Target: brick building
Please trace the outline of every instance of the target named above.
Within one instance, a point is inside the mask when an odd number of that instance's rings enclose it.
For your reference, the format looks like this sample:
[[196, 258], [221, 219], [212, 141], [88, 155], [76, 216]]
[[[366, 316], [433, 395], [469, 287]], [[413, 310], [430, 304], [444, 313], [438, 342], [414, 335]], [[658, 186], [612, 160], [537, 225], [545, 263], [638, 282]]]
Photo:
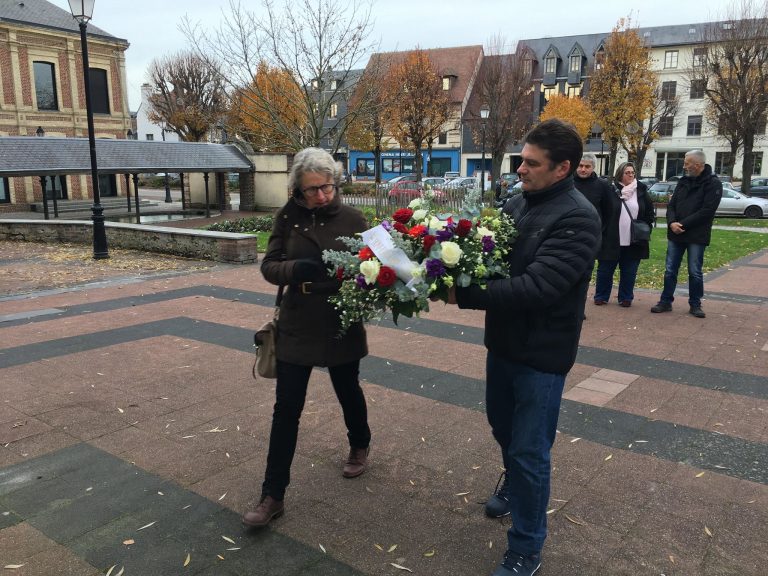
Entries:
[[[80, 35], [79, 26], [70, 13], [44, 0], [0, 0], [0, 136], [88, 137]], [[87, 28], [92, 103], [96, 138], [125, 138], [131, 124], [126, 88], [125, 53], [129, 45], [127, 41], [113, 36], [93, 25]], [[29, 203], [42, 200], [42, 189], [39, 179], [30, 177], [0, 178], [0, 211], [28, 210]], [[88, 175], [50, 176], [49, 186], [60, 199], [84, 199], [92, 196], [90, 179]], [[101, 196], [114, 196], [120, 193], [120, 182], [112, 175], [100, 176]]]

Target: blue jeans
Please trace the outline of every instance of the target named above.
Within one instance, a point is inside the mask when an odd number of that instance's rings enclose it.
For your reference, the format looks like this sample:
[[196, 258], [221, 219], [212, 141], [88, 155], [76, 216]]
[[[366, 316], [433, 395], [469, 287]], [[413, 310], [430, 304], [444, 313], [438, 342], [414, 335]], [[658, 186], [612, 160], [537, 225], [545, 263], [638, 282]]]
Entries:
[[608, 302], [613, 286], [613, 279], [615, 270], [618, 265], [620, 271], [618, 293], [618, 302], [627, 301], [631, 302], [635, 296], [633, 292], [640, 261], [640, 259], [628, 257], [629, 252], [628, 247], [621, 246], [619, 260], [599, 260], [596, 276], [596, 287], [594, 300]]
[[488, 352], [487, 359], [487, 374], [486, 403], [487, 415], [494, 437], [499, 444], [510, 487], [510, 506], [512, 525], [508, 532], [508, 547], [510, 551], [525, 555], [540, 553], [547, 533], [546, 513], [550, 491], [550, 452], [555, 436], [565, 375], [540, 372], [525, 365], [510, 362]]
[[687, 250], [689, 306], [694, 307], [700, 307], [704, 291], [703, 275], [702, 271], [705, 248], [705, 244], [680, 243], [669, 240], [667, 247], [663, 290], [660, 298], [660, 302], [671, 304], [674, 300], [674, 293], [676, 288], [679, 268], [684, 254]]

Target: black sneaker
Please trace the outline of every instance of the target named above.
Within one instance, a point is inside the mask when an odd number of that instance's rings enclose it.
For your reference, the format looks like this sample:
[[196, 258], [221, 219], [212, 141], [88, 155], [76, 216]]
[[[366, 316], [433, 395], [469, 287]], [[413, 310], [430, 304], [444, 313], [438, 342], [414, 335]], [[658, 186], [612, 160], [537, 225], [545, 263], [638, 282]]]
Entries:
[[537, 572], [541, 565], [541, 555], [537, 554], [526, 556], [507, 551], [501, 564], [490, 576], [531, 576]]
[[493, 495], [487, 501], [485, 507], [485, 512], [488, 517], [493, 518], [500, 518], [510, 514], [509, 504], [510, 488], [507, 473], [503, 472], [498, 481]]
[[705, 312], [704, 312], [700, 306], [691, 306], [689, 310], [689, 313], [695, 317], [700, 318], [705, 318], [706, 316]]
[[651, 308], [651, 313], [659, 313], [668, 312], [672, 311], [672, 307], [671, 303], [659, 302]]

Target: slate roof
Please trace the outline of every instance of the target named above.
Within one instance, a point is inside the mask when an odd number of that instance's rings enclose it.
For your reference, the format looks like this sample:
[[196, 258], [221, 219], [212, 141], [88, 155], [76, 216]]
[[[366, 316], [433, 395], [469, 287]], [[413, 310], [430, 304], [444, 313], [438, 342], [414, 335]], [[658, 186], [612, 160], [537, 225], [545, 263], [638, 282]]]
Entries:
[[[0, 23], [5, 22], [65, 31], [80, 34], [79, 25], [70, 12], [55, 5], [45, 0], [0, 0]], [[127, 40], [117, 38], [89, 22], [87, 29], [88, 35], [97, 36], [114, 41], [127, 44]], [[97, 3], [94, 11], [94, 15], [98, 21], [99, 4]], [[101, 10], [107, 10], [108, 6], [101, 6]]]
[[[96, 144], [98, 173], [110, 174], [168, 172], [198, 173], [205, 172], [250, 172], [253, 168], [251, 162], [233, 145], [200, 143], [97, 139]], [[71, 174], [87, 173], [91, 171], [89, 142], [87, 138], [0, 137], [0, 176], [17, 176]]]

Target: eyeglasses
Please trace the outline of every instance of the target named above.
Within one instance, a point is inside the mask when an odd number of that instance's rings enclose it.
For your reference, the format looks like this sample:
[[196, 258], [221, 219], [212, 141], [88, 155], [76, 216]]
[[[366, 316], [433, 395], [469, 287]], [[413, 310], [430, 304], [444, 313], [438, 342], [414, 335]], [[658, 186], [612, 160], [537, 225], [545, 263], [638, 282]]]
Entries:
[[337, 187], [335, 184], [330, 183], [319, 186], [311, 186], [306, 188], [302, 190], [302, 193], [308, 197], [312, 197], [317, 196], [318, 193], [322, 192], [325, 196], [329, 196], [333, 195], [336, 191]]

